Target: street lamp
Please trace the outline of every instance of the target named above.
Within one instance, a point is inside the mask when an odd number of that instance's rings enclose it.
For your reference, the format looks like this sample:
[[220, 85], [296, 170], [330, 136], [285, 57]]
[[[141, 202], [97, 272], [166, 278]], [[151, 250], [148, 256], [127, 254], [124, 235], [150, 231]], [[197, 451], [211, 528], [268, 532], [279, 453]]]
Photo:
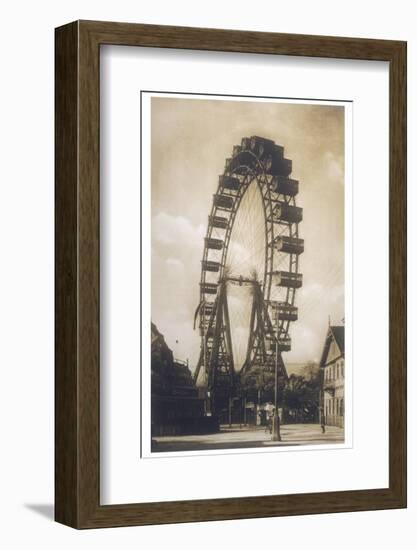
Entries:
[[273, 418], [272, 433], [272, 441], [281, 441], [280, 424], [279, 414], [278, 407], [278, 364], [279, 342], [279, 306], [280, 305], [276, 304], [276, 338], [275, 361], [275, 378], [274, 399], [274, 403], [275, 409]]
[[207, 355], [206, 346], [207, 330], [208, 330], [206, 318], [206, 304], [205, 299], [202, 304], [203, 310], [203, 317], [202, 336], [203, 358], [204, 385], [205, 395], [205, 404], [204, 402], [205, 410], [205, 416], [211, 416], [211, 396], [208, 385], [209, 381], [208, 379], [207, 360], [206, 353]]

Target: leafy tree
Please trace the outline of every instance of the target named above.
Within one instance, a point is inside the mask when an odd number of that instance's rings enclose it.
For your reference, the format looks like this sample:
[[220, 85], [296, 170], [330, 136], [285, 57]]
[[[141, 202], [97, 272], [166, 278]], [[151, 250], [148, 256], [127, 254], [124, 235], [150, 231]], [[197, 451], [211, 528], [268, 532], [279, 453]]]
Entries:
[[292, 415], [296, 421], [312, 421], [317, 419], [319, 406], [320, 378], [318, 368], [312, 371], [311, 377], [307, 378], [303, 376], [292, 374], [289, 378], [288, 382], [285, 387], [283, 401], [284, 405]]

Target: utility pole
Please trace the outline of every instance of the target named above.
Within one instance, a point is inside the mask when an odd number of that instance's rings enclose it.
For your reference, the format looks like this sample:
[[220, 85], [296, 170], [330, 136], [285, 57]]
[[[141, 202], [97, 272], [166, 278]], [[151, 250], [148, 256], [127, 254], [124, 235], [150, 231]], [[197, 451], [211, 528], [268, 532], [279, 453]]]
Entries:
[[204, 318], [203, 325], [202, 336], [203, 340], [202, 345], [203, 343], [203, 362], [204, 376], [205, 398], [205, 416], [211, 416], [210, 398], [210, 394], [208, 388], [208, 380], [207, 363], [206, 342], [206, 338], [208, 327], [206, 316], [206, 304], [203, 300], [203, 320]]
[[276, 308], [276, 338], [275, 361], [275, 374], [274, 403], [275, 409], [273, 418], [272, 435], [272, 441], [281, 441], [280, 427], [280, 423], [278, 407], [278, 365], [279, 343], [279, 306], [277, 303]]
[[256, 416], [257, 414], [256, 421], [256, 425], [262, 425], [261, 419], [262, 421], [261, 412], [261, 391], [260, 387], [258, 387], [257, 398], [257, 405]]

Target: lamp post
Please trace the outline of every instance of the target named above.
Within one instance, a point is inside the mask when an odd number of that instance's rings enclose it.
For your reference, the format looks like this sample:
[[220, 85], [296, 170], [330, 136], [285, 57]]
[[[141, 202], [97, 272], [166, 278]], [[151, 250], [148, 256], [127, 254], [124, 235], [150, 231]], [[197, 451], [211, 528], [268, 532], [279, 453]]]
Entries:
[[275, 376], [274, 399], [274, 404], [275, 408], [274, 412], [272, 430], [272, 441], [281, 441], [280, 424], [279, 414], [278, 407], [278, 364], [279, 342], [279, 308], [277, 303], [276, 310], [276, 338], [275, 361]]
[[202, 332], [203, 356], [204, 381], [205, 393], [205, 416], [211, 416], [211, 407], [210, 398], [211, 400], [210, 392], [208, 386], [208, 378], [206, 350], [206, 342], [207, 328], [208, 330], [206, 319], [206, 304], [204, 300], [203, 305], [203, 328]]

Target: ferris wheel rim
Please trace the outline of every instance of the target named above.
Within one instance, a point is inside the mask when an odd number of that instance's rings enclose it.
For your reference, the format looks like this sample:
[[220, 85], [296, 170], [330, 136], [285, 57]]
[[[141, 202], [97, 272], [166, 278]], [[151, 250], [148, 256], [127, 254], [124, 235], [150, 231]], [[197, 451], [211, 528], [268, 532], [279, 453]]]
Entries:
[[[289, 237], [299, 239], [299, 222], [289, 223], [278, 223], [274, 218], [274, 203], [278, 203], [281, 196], [281, 202], [296, 207], [295, 195], [287, 196], [271, 191], [271, 184], [273, 177], [268, 171], [263, 161], [251, 150], [247, 148], [240, 147], [238, 151], [231, 156], [228, 168], [227, 164], [220, 178], [235, 178], [240, 181], [238, 188], [228, 190], [219, 182], [216, 191], [213, 195], [204, 244], [202, 266], [200, 280], [200, 304], [205, 302], [207, 288], [206, 283], [208, 273], [204, 266], [204, 262], [208, 263], [209, 250], [211, 249], [208, 244], [215, 234], [213, 220], [220, 220], [220, 215], [225, 209], [229, 213], [223, 228], [224, 235], [217, 283], [213, 283], [210, 292], [214, 295], [214, 287], [219, 288], [219, 283], [226, 278], [225, 273], [231, 238], [237, 214], [243, 198], [251, 185], [256, 184], [261, 196], [263, 215], [265, 242], [263, 257], [263, 277], [262, 290], [265, 302], [271, 306], [271, 292], [274, 275], [274, 258], [280, 254], [273, 249], [277, 237], [275, 229], [277, 225], [285, 226]], [[286, 254], [282, 255], [288, 260], [288, 274], [299, 276], [299, 261], [298, 254]], [[284, 303], [290, 306], [295, 306], [296, 288], [287, 287], [285, 291], [285, 298]], [[292, 321], [283, 319], [278, 325], [279, 335], [288, 338]], [[228, 208], [221, 208], [221, 198], [228, 199]], [[255, 166], [242, 161], [249, 155]], [[208, 322], [204, 312], [204, 323]]]

